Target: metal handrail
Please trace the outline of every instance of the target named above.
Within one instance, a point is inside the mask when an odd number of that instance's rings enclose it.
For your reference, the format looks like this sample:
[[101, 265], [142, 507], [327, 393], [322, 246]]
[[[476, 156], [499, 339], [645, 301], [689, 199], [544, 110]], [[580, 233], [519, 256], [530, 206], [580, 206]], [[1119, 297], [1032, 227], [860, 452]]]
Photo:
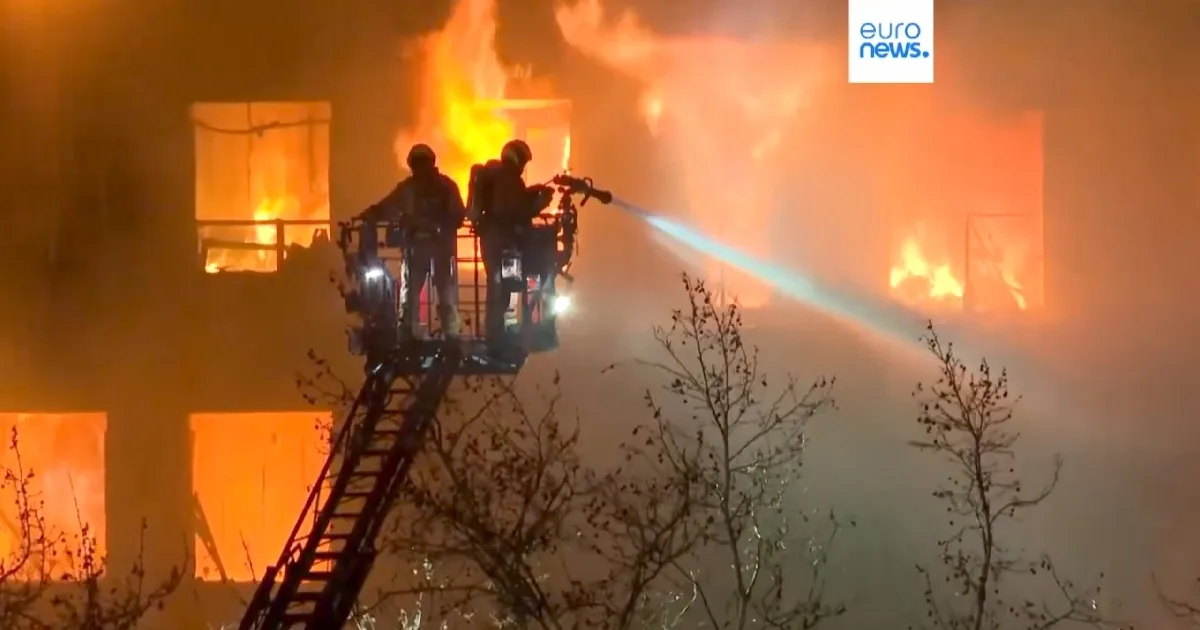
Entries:
[[250, 227], [260, 225], [271, 225], [275, 224], [294, 225], [324, 225], [329, 226], [337, 223], [331, 220], [315, 219], [286, 219], [278, 218], [274, 219], [257, 220], [253, 219], [229, 219], [207, 220], [197, 219], [196, 223], [198, 227]]
[[[199, 251], [202, 265], [206, 264], [210, 250], [259, 251], [274, 251], [278, 265], [285, 259], [288, 246], [285, 236], [288, 227], [297, 228], [312, 227], [314, 232], [324, 230], [327, 235], [331, 234], [335, 223], [330, 220], [308, 219], [280, 219], [264, 220], [242, 219], [196, 220]], [[206, 228], [238, 228], [251, 229], [268, 226], [273, 228], [274, 236], [271, 243], [259, 243], [250, 241], [215, 238], [203, 235]]]

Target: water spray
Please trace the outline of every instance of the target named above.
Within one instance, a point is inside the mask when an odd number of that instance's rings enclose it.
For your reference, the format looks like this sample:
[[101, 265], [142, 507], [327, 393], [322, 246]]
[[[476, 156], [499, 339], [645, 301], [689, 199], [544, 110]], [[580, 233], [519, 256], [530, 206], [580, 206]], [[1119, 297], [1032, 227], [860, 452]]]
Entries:
[[714, 238], [685, 224], [619, 198], [614, 198], [611, 204], [644, 221], [661, 234], [687, 247], [731, 266], [774, 288], [784, 295], [828, 314], [847, 319], [894, 340], [902, 340], [909, 345], [918, 338], [923, 328], [925, 319], [906, 308], [846, 287], [836, 287], [820, 281], [813, 276], [769, 262]]
[[[787, 297], [875, 335], [889, 346], [913, 356], [926, 357], [921, 341], [930, 317], [890, 299], [859, 288], [825, 282], [813, 275], [772, 263], [716, 239], [693, 227], [615, 197], [611, 204], [644, 221], [660, 234], [685, 247], [729, 265], [772, 287]], [[1025, 371], [1037, 371], [1026, 361], [1022, 361], [1005, 338], [992, 335], [985, 330], [970, 325], [968, 320], [935, 321], [938, 332], [946, 338], [957, 341], [956, 348], [963, 359], [971, 364], [987, 356], [1003, 365], [1020, 362]]]
[[[876, 335], [879, 340], [913, 358], [929, 359], [920, 338], [925, 334], [929, 317], [892, 300], [860, 289], [823, 282], [813, 275], [771, 263], [716, 239], [690, 226], [615, 197], [611, 204], [644, 221], [660, 234], [685, 247], [729, 265], [774, 288], [785, 296]], [[1054, 392], [1034, 385], [1054, 376], [1014, 351], [1009, 340], [971, 325], [969, 321], [935, 321], [938, 331], [944, 338], [954, 340], [957, 353], [970, 365], [988, 357], [1002, 365], [1019, 364], [1030, 388], [1026, 393], [1035, 396], [1041, 408], [1059, 408], [1063, 403]]]

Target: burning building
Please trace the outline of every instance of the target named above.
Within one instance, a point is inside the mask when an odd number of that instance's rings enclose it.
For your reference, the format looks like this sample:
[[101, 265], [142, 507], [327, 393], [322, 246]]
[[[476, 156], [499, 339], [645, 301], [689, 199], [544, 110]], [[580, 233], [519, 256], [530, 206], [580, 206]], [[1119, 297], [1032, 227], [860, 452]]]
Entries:
[[[0, 466], [15, 473], [13, 478], [4, 480], [4, 489], [10, 493], [23, 484], [27, 503], [6, 499], [0, 506], [0, 557], [7, 557], [23, 544], [25, 536], [47, 541], [61, 541], [59, 552], [47, 558], [41, 558], [37, 570], [58, 574], [75, 570], [87, 539], [94, 539], [97, 552], [104, 554], [106, 541], [105, 500], [105, 457], [104, 440], [106, 418], [104, 413], [0, 413], [0, 429], [5, 437], [4, 449], [0, 451]], [[25, 513], [32, 506], [40, 506], [38, 513], [42, 520], [29, 530], [29, 520]], [[18, 579], [28, 576], [18, 572]]]
[[[536, 153], [528, 177], [542, 182], [569, 165], [572, 108], [543, 77], [499, 64], [494, 44], [495, 2], [463, 0], [437, 32], [363, 29], [367, 23], [405, 23], [390, 4], [364, 5], [343, 24], [336, 11], [316, 4], [282, 20], [272, 6], [249, 3], [228, 14], [167, 19], [151, 11], [95, 40], [89, 58], [102, 58], [145, 80], [113, 86], [107, 101], [81, 106], [86, 88], [112, 70], [82, 64], [61, 78], [54, 123], [62, 130], [58, 150], [86, 157], [69, 193], [98, 210], [60, 223], [46, 247], [60, 250], [79, 222], [133, 225], [136, 229], [96, 231], [68, 254], [85, 262], [88, 282], [23, 295], [39, 316], [37, 343], [21, 354], [24, 377], [0, 388], [4, 465], [36, 471], [31, 492], [46, 499], [45, 516], [55, 530], [92, 535], [117, 568], [144, 553], [152, 573], [187, 564], [197, 597], [176, 598], [164, 627], [203, 628], [239, 615], [237, 597], [265, 567], [276, 561], [325, 459], [334, 401], [323, 399], [314, 407], [298, 392], [293, 374], [312, 370], [304, 350], [334, 359], [336, 371], [352, 376], [360, 367], [345, 356], [343, 307], [327, 276], [341, 265], [334, 245], [336, 225], [384, 195], [402, 175], [408, 143], [423, 140], [438, 149], [440, 166], [466, 190], [470, 165], [498, 156], [504, 142], [523, 137]], [[0, 549], [20, 542], [15, 515], [0, 509]], [[148, 41], [130, 34], [171, 28], [174, 41]], [[63, 302], [97, 294], [94, 308]], [[405, 55], [394, 54], [399, 41], [419, 42]], [[14, 427], [20, 436], [20, 451], [7, 447]], [[93, 132], [102, 117], [111, 133]], [[65, 255], [58, 252], [48, 265], [61, 265]]]
[[328, 238], [331, 217], [329, 203], [329, 134], [331, 115], [329, 103], [199, 103], [192, 106], [191, 114], [195, 127], [195, 215], [201, 226], [198, 240], [200, 260], [207, 274], [229, 271], [277, 272], [290, 246], [309, 247], [321, 232]]
[[[870, 224], [888, 223], [886, 231], [855, 225], [857, 233], [822, 255], [871, 261], [872, 270], [854, 270], [857, 280], [913, 307], [991, 313], [1037, 309], [1042, 301], [1042, 135], [1040, 114], [1029, 114], [1002, 121], [941, 98], [935, 89], [850, 95], [841, 69], [832, 60], [842, 53], [831, 43], [797, 38], [743, 40], [713, 35], [657, 35], [631, 10], [608, 15], [601, 0], [559, 3], [556, 21], [566, 40], [589, 58], [637, 80], [642, 88], [642, 115], [651, 133], [682, 156], [679, 175], [685, 182], [688, 221], [716, 238], [767, 259], [786, 257], [787, 249], [815, 249], [844, 223], [853, 223], [844, 210], [849, 187], [874, 189]], [[836, 198], [792, 193], [812, 171], [851, 144], [853, 179], [842, 182]], [[708, 276], [750, 308], [766, 304], [771, 291], [760, 282], [710, 260]], [[797, 231], [774, 243], [769, 233], [786, 225]], [[809, 258], [801, 264], [809, 268], [829, 265]], [[893, 154], [897, 160], [879, 159], [879, 154]]]
[[[320, 464], [333, 403], [313, 408], [297, 393], [292, 374], [309, 368], [304, 352], [342, 356], [341, 306], [327, 281], [334, 223], [361, 210], [394, 186], [408, 143], [420, 139], [436, 146], [443, 169], [464, 188], [470, 164], [493, 157], [511, 136], [524, 136], [537, 153], [530, 179], [543, 180], [571, 159], [571, 127], [584, 116], [551, 86], [497, 61], [494, 6], [485, 0], [460, 0], [440, 31], [422, 36], [415, 55], [397, 55], [396, 43], [433, 25], [407, 22], [409, 32], [382, 25], [407, 24], [397, 3], [298, 3], [282, 15], [272, 3], [207, 4], [192, 11], [161, 3], [117, 16], [83, 15], [55, 26], [49, 40], [88, 62], [45, 64], [32, 49], [12, 58], [56, 74], [54, 91], [13, 89], [10, 93], [54, 99], [54, 107], [23, 103], [56, 131], [34, 137], [6, 119], [4, 156], [13, 202], [40, 209], [18, 217], [53, 216], [48, 226], [5, 233], [9, 286], [7, 380], [0, 387], [0, 431], [21, 434], [22, 462], [40, 473], [35, 491], [49, 497], [47, 517], [62, 530], [86, 526], [119, 568], [141, 553], [141, 521], [149, 525], [145, 550], [153, 572], [193, 557], [195, 597], [179, 597], [166, 628], [203, 627], [230, 582], [243, 583], [276, 558]], [[928, 114], [919, 127], [928, 147], [922, 170], [897, 168], [887, 186], [896, 209], [879, 246], [861, 248], [870, 264], [863, 281], [921, 308], [996, 312], [1044, 309], [1084, 314], [1146, 301], [1108, 287], [1114, 277], [1140, 292], [1157, 250], [1143, 246], [1139, 272], [1123, 270], [1111, 255], [1127, 232], [1154, 242], [1183, 238], [1126, 216], [1149, 187], [1165, 202], [1182, 198], [1194, 179], [1184, 166], [1145, 175], [1163, 185], [1131, 184], [1129, 137], [1095, 134], [1092, 126], [1111, 123], [1147, 130], [1142, 155], [1175, 142], [1132, 107], [1107, 109], [1104, 89], [1092, 85], [1081, 97], [1046, 98], [1028, 107], [1045, 113], [986, 122]], [[745, 248], [777, 252], [764, 235], [774, 225], [762, 202], [787, 173], [757, 171], [779, 148], [780, 138], [816, 127], [812, 86], [828, 79], [805, 68], [783, 79], [762, 63], [761, 75], [744, 74], [745, 89], [701, 91], [697, 75], [755, 67], [761, 58], [809, 59], [814, 69], [831, 55], [817, 46], [787, 42], [752, 46], [732, 41], [631, 39], [614, 46], [584, 20], [571, 32], [565, 12], [559, 22], [572, 44], [644, 79], [644, 117], [664, 142], [686, 157], [685, 196], [697, 201], [694, 219]], [[743, 168], [755, 171], [730, 198], [710, 194], [714, 157], [732, 145]], [[693, 131], [718, 116], [744, 141], [697, 146]], [[769, 291], [731, 273], [728, 288], [752, 306], [769, 302]], [[0, 547], [13, 545], [12, 513], [0, 512]], [[92, 26], [105, 37], [70, 37], [73, 30]], [[21, 179], [35, 163], [40, 178]], [[805, 128], [780, 130], [792, 118]]]
[[[199, 256], [206, 273], [245, 272], [268, 273], [278, 271], [288, 256], [329, 241], [332, 229], [329, 188], [331, 109], [329, 102], [195, 103], [190, 110], [195, 127], [196, 201]], [[495, 48], [495, 0], [464, 0], [457, 3], [443, 28], [414, 40], [407, 57], [417, 65], [417, 102], [412, 122], [400, 126], [395, 136], [396, 176], [403, 175], [408, 148], [417, 141], [433, 146], [440, 167], [466, 194], [471, 166], [498, 157], [503, 144], [516, 137], [527, 141], [536, 155], [526, 174], [530, 182], [543, 182], [569, 167], [571, 102], [554, 96], [553, 85], [531, 73], [529, 67], [506, 67], [499, 62]], [[478, 272], [477, 253], [465, 228], [460, 239], [460, 277], [471, 278]], [[460, 302], [478, 300], [477, 296], [463, 296]]]
[[[675, 175], [682, 182], [685, 216], [680, 217], [711, 235], [734, 246], [767, 257], [773, 254], [769, 237], [774, 201], [787, 175], [779, 167], [780, 146], [794, 127], [808, 122], [805, 112], [818, 85], [829, 80], [829, 47], [802, 41], [752, 42], [713, 36], [662, 36], [651, 32], [632, 11], [608, 17], [600, 0], [558, 3], [556, 21], [566, 41], [586, 56], [637, 81], [642, 86], [641, 117], [662, 146], [679, 158], [680, 168]], [[747, 308], [763, 307], [770, 301], [771, 288], [752, 277], [717, 261], [706, 261], [705, 276]], [[791, 59], [788, 70], [781, 72], [774, 60]]]
[[[894, 180], [904, 182], [903, 193], [888, 198], [897, 205], [885, 209], [892, 219], [893, 262], [887, 278], [888, 290], [899, 300], [916, 308], [961, 310], [990, 315], [1040, 309], [1043, 304], [1042, 127], [1040, 114], [1029, 114], [998, 122], [985, 117], [942, 114], [915, 128], [914, 134], [930, 138], [928, 154], [913, 156], [920, 167], [907, 173], [901, 164]], [[914, 137], [904, 141], [907, 146], [919, 144]]]
[[[536, 79], [528, 67], [505, 67], [496, 53], [496, 0], [461, 0], [455, 3], [444, 27], [420, 39], [415, 47], [420, 89], [415, 120], [399, 130], [395, 137], [395, 150], [398, 166], [403, 171], [408, 148], [415, 142], [427, 143], [437, 152], [439, 168], [456, 182], [465, 196], [472, 166], [499, 157], [502, 146], [514, 137], [527, 140], [535, 156], [525, 175], [530, 182], [546, 182], [555, 174], [569, 168], [571, 106], [568, 100], [554, 97], [554, 87], [546, 81]], [[460, 261], [478, 258], [470, 239], [460, 239]]]
[[[275, 562], [289, 535], [328, 454], [327, 441], [332, 418], [309, 412], [197, 413], [190, 416], [192, 443], [192, 472], [197, 529], [194, 567], [196, 577], [202, 581], [248, 583], [257, 577], [255, 573]], [[234, 445], [228, 441], [231, 434], [241, 437]]]

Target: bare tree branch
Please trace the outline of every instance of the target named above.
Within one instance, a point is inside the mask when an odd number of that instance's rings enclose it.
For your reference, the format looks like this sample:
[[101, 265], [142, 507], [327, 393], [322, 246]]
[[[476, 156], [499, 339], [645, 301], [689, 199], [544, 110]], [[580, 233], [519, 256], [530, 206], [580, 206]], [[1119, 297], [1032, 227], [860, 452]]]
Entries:
[[[380, 597], [413, 602], [410, 618], [425, 624], [482, 625], [550, 630], [690, 627], [699, 619], [717, 628], [809, 629], [845, 609], [825, 601], [823, 573], [833, 541], [843, 529], [832, 513], [821, 519], [787, 509], [784, 497], [800, 475], [807, 420], [832, 406], [828, 381], [801, 388], [791, 379], [774, 388], [759, 371], [756, 352], [743, 344], [737, 308], [717, 309], [706, 287], [685, 278], [691, 309], [675, 313], [672, 328], [655, 330], [666, 360], [643, 364], [666, 376], [665, 394], [646, 392], [650, 418], [633, 430], [614, 465], [596, 467], [582, 461], [578, 421], [561, 412], [557, 376], [537, 400], [519, 396], [512, 381], [477, 378], [449, 401], [405, 489], [406, 495], [380, 549], [422, 568]], [[709, 571], [733, 563], [730, 571]], [[802, 525], [824, 533], [801, 532]]]
[[[1017, 519], [1022, 513], [1043, 503], [1052, 493], [1061, 477], [1062, 459], [1056, 456], [1049, 480], [1031, 491], [1015, 470], [1015, 446], [1021, 434], [1009, 427], [1017, 400], [1010, 398], [1007, 373], [994, 374], [986, 360], [972, 371], [955, 355], [951, 344], [943, 344], [930, 324], [923, 341], [939, 365], [939, 377], [932, 385], [918, 384], [914, 394], [920, 405], [918, 420], [925, 436], [910, 442], [910, 446], [942, 457], [952, 468], [946, 484], [934, 490], [933, 496], [945, 504], [952, 530], [949, 536], [938, 541], [941, 570], [936, 572], [925, 565], [916, 567], [925, 583], [926, 625], [943, 630], [973, 630], [1021, 627], [1042, 630], [1068, 622], [1099, 627], [1105, 623], [1096, 603], [1099, 586], [1081, 589], [1060, 575], [1049, 555], [1043, 555], [1033, 562], [1005, 546], [1001, 535], [1003, 526]], [[1047, 599], [1036, 601], [1015, 595], [1001, 587], [1022, 576], [1043, 579], [1039, 586], [1051, 593]]]
[[[662, 362], [644, 362], [668, 379], [663, 393], [647, 392], [646, 397], [654, 422], [643, 428], [649, 435], [645, 443], [631, 450], [662, 479], [673, 480], [688, 523], [678, 530], [693, 538], [685, 547], [687, 552], [670, 562], [676, 578], [695, 594], [702, 623], [719, 628], [810, 628], [845, 611], [845, 606], [826, 602], [823, 577], [830, 546], [842, 529], [832, 514], [828, 514], [828, 537], [819, 540], [809, 532], [793, 534], [794, 525], [811, 525], [809, 513], [791, 511], [786, 495], [801, 477], [808, 420], [833, 407], [832, 380], [820, 379], [804, 388], [791, 376], [776, 386], [760, 368], [757, 349], [745, 344], [740, 311], [736, 305], [719, 306], [712, 292], [703, 284], [684, 275], [683, 282], [689, 297], [688, 309], [674, 311], [670, 328], [655, 328], [655, 337], [667, 356]], [[785, 569], [802, 557], [810, 572], [799, 581]], [[708, 572], [712, 565], [729, 567], [725, 572]]]
[[[415, 469], [406, 493], [412, 509], [402, 514], [387, 537], [387, 550], [441, 568], [435, 579], [429, 571], [410, 592], [436, 593], [441, 599], [442, 614], [494, 616], [499, 622], [541, 628], [564, 628], [585, 618], [600, 624], [604, 618], [591, 590], [568, 569], [567, 557], [583, 558], [586, 552], [588, 493], [595, 483], [577, 455], [578, 429], [560, 422], [557, 416], [558, 390], [547, 392], [538, 411], [528, 407], [502, 379], [473, 380], [470, 391], [449, 406], [461, 420], [443, 417], [427, 447], [425, 465]], [[478, 404], [468, 411], [468, 399]]]
[[54, 530], [46, 521], [43, 502], [35, 491], [35, 472], [26, 469], [21, 457], [19, 435], [14, 427], [10, 440], [12, 462], [1, 470], [0, 491], [8, 494], [12, 512], [4, 519], [15, 544], [6, 557], [0, 558], [0, 626], [8, 630], [131, 630], [149, 613], [161, 607], [180, 585], [187, 562], [186, 549], [181, 564], [160, 580], [148, 580], [145, 565], [144, 535], [146, 527], [143, 522], [138, 556], [128, 574], [111, 576], [106, 558], [101, 555], [97, 540], [80, 517], [79, 531], [73, 536]]

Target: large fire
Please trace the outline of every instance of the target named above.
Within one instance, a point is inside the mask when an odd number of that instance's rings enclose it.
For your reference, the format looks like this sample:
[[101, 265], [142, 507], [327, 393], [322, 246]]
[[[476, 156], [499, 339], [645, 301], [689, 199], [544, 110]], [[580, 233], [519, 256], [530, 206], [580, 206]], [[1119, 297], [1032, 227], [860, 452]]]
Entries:
[[254, 581], [254, 572], [274, 564], [290, 533], [324, 462], [328, 443], [325, 431], [331, 418], [310, 412], [195, 414], [190, 418], [193, 443], [193, 471], [197, 528], [195, 575], [204, 580]]
[[1042, 306], [1042, 176], [1040, 116], [1031, 114], [1007, 120], [989, 120], [977, 114], [952, 116], [941, 113], [921, 128], [936, 148], [916, 159], [933, 175], [930, 182], [911, 174], [902, 174], [919, 182], [921, 205], [928, 211], [909, 222], [912, 226], [897, 239], [888, 283], [895, 297], [913, 306], [942, 306], [986, 313], [1021, 311]]
[[[26, 571], [16, 575], [17, 579], [39, 579], [46, 574], [60, 575], [78, 568], [79, 549], [84, 535], [95, 542], [95, 551], [103, 556], [106, 548], [104, 435], [107, 421], [104, 413], [43, 414], [9, 413], [0, 415], [0, 467], [16, 476], [0, 483], [0, 564], [10, 564], [9, 560], [20, 550], [29, 525], [36, 525], [39, 516], [45, 531], [31, 533], [36, 547], [42, 540], [54, 544], [56, 551], [41, 564], [36, 557]], [[17, 508], [18, 477], [31, 474], [26, 489], [31, 513]], [[10, 444], [14, 427], [18, 435], [18, 450], [14, 452]]]
[[[515, 94], [530, 85], [527, 69], [505, 67], [500, 61], [495, 49], [496, 17], [496, 0], [457, 0], [444, 28], [423, 38], [419, 43], [421, 70], [420, 100], [415, 124], [397, 134], [395, 150], [400, 169], [405, 169], [405, 157], [414, 142], [428, 143], [437, 153], [440, 169], [457, 183], [465, 197], [472, 165], [498, 158], [504, 143], [520, 136], [533, 147], [535, 157], [526, 174], [528, 182], [539, 182], [568, 167], [570, 156], [569, 120], [560, 115], [530, 122], [530, 112], [562, 110], [565, 102], [549, 98], [549, 87], [539, 86], [535, 94]], [[460, 239], [460, 259], [475, 257], [468, 239]]]
[[[772, 256], [768, 234], [775, 190], [783, 173], [774, 160], [785, 135], [796, 127], [819, 84], [828, 79], [827, 47], [795, 41], [743, 41], [719, 37], [658, 35], [645, 28], [634, 13], [627, 11], [606, 24], [600, 0], [584, 0], [558, 6], [555, 19], [566, 41], [587, 56], [638, 81], [643, 85], [642, 114], [648, 128], [680, 155], [691, 220], [703, 230], [736, 247], [763, 256]], [[757, 307], [769, 302], [770, 288], [751, 277], [710, 260], [708, 276], [745, 307]]]
[[456, 3], [448, 20], [442, 30], [424, 37], [418, 46], [421, 53], [420, 100], [415, 127], [397, 134], [395, 149], [399, 165], [403, 170], [409, 147], [415, 142], [426, 142], [435, 149], [441, 170], [454, 180], [465, 193], [471, 166], [498, 157], [501, 147], [515, 136], [515, 124], [503, 114], [499, 106], [503, 101], [510, 71], [502, 66], [495, 52], [496, 19], [494, 0], [462, 0]]
[[[196, 148], [196, 217], [201, 223], [200, 242], [205, 272], [239, 271], [270, 272], [278, 270], [281, 254], [287, 246], [311, 246], [318, 229], [327, 229], [330, 218], [329, 197], [329, 134], [330, 106], [326, 103], [201, 103], [192, 106]], [[279, 221], [304, 221], [304, 225], [283, 225]], [[203, 225], [206, 221], [243, 223]]]
[[[893, 296], [916, 306], [968, 307], [977, 311], [1021, 310], [1041, 304], [1041, 124], [1037, 115], [1004, 120], [930, 91], [893, 91], [885, 98], [835, 87], [845, 81], [832, 47], [795, 40], [733, 39], [711, 36], [665, 36], [649, 31], [630, 10], [606, 21], [601, 0], [563, 0], [555, 14], [566, 42], [589, 57], [641, 83], [641, 113], [651, 133], [679, 152], [693, 222], [723, 241], [765, 257], [786, 256], [787, 252], [772, 251], [769, 239], [774, 201], [785, 196], [789, 162], [811, 150], [854, 155], [860, 169], [853, 184], [877, 193], [873, 211], [896, 224], [900, 238], [884, 245], [893, 252], [885, 267], [873, 266], [872, 277], [888, 279]], [[756, 280], [730, 271], [713, 261], [710, 275], [748, 306], [766, 302], [769, 290]], [[829, 221], [820, 217], [836, 208], [805, 208], [804, 224], [820, 228]], [[826, 134], [824, 128], [841, 124], [843, 131]], [[876, 254], [863, 250], [859, 256], [870, 261]], [[857, 148], [842, 151], [843, 142]]]
[[973, 275], [965, 274], [961, 264], [957, 271], [949, 256], [934, 256], [932, 252], [944, 250], [926, 245], [927, 240], [915, 235], [902, 239], [888, 280], [894, 297], [912, 306], [920, 307], [933, 305], [962, 308], [967, 300], [969, 282], [974, 311], [1026, 310], [1038, 297], [1034, 288], [1026, 285], [1025, 277], [1036, 274], [1039, 269], [1030, 269], [1039, 262], [1031, 250], [1029, 226], [1025, 225], [1016, 233], [999, 229], [980, 228], [990, 217], [983, 215], [967, 219], [967, 243], [963, 254], [968, 257], [967, 265], [975, 271]]
[[920, 237], [911, 236], [902, 240], [889, 276], [889, 285], [895, 297], [912, 306], [939, 305], [962, 308], [967, 300], [969, 282], [973, 311], [1026, 310], [1039, 299], [1035, 288], [1028, 286], [1023, 277], [1036, 275], [1040, 268], [1034, 269], [1040, 262], [1032, 251], [1028, 232], [996, 238], [1000, 230], [981, 231], [970, 223], [984, 223], [988, 217], [984, 215], [969, 223], [965, 255], [970, 257], [967, 263], [974, 271], [974, 275], [965, 275], [962, 270], [956, 271], [948, 256], [934, 257], [930, 252], [938, 250], [924, 246]]

